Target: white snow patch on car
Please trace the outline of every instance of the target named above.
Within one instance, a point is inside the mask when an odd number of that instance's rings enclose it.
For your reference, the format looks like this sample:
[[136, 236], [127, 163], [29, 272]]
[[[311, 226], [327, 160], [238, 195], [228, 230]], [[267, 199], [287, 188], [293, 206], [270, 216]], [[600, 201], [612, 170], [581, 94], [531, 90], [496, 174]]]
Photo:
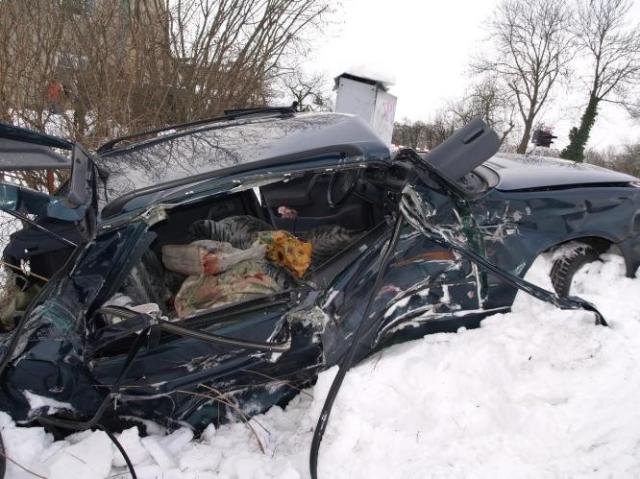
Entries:
[[38, 395], [29, 391], [25, 391], [25, 396], [29, 404], [31, 411], [41, 411], [46, 408], [46, 414], [54, 414], [57, 412], [63, 410], [72, 411], [75, 409], [68, 403], [59, 401], [46, 397]]

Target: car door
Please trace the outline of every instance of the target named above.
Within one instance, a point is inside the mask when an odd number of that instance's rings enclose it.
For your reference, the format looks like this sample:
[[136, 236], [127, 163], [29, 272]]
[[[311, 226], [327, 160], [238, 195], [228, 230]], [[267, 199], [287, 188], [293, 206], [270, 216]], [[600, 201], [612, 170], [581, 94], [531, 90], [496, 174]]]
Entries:
[[[372, 324], [365, 331], [368, 336], [358, 339], [362, 356], [385, 343], [418, 337], [429, 332], [454, 331], [463, 326], [475, 327], [485, 315], [486, 277], [475, 265], [450, 249], [436, 244], [405, 220], [389, 263], [383, 273], [382, 286], [379, 291], [371, 291], [380, 270], [383, 251], [391, 236], [392, 225], [388, 224], [384, 233], [371, 244], [363, 248], [362, 255], [335, 280], [325, 297], [324, 310], [334, 321], [329, 322], [323, 338], [324, 351], [329, 363], [337, 362], [351, 342], [350, 338], [362, 320]], [[433, 228], [446, 235], [453, 236], [481, 255], [483, 247], [482, 238], [475, 226], [468, 199], [471, 195], [465, 188], [464, 177], [496, 153], [499, 143], [496, 134], [481, 121], [472, 122], [424, 157], [411, 150], [401, 151], [395, 158], [396, 163], [405, 165], [413, 174], [407, 181], [403, 194], [414, 194], [416, 205], [425, 211]], [[362, 318], [368, 301], [374, 301], [371, 317]]]
[[[60, 138], [9, 125], [0, 124], [0, 243], [3, 271], [0, 279], [3, 301], [0, 310], [0, 322], [5, 329], [10, 329], [48, 280], [62, 267], [78, 245], [91, 239], [95, 233], [96, 213], [93, 163], [89, 153], [81, 146]], [[54, 170], [67, 172], [69, 179], [52, 195], [27, 186], [30, 174], [39, 171], [50, 172], [52, 179]]]
[[[60, 138], [5, 124], [0, 124], [0, 172], [2, 176], [0, 183], [0, 208], [9, 214], [17, 216], [32, 215], [38, 218], [48, 218], [63, 221], [80, 223], [85, 239], [91, 237], [95, 230], [96, 212], [95, 183], [94, 164], [88, 151], [80, 145]], [[28, 187], [19, 181], [7, 182], [5, 176], [18, 171], [34, 171], [36, 170], [65, 170], [69, 172], [70, 179], [54, 194], [46, 194]]]
[[[421, 336], [427, 332], [442, 331], [455, 331], [481, 309], [482, 277], [476, 267], [450, 250], [433, 243], [412, 228], [407, 222], [403, 222], [401, 233], [393, 250], [392, 259], [384, 271], [381, 288], [377, 291], [371, 291], [381, 267], [381, 259], [392, 234], [393, 224], [384, 224], [365, 238], [353, 250], [355, 257], [330, 283], [320, 303], [323, 311], [330, 318], [323, 334], [323, 351], [328, 364], [332, 364], [342, 356], [350, 343], [349, 339], [362, 320], [368, 321], [373, 325], [361, 354], [366, 355], [368, 351], [390, 341], [399, 341]], [[454, 227], [460, 223], [460, 210], [450, 199], [422, 186], [419, 192], [432, 200], [437, 196], [441, 203], [441, 214], [438, 220], [441, 225]], [[373, 302], [372, 315], [368, 318], [362, 318], [370, 297]]]

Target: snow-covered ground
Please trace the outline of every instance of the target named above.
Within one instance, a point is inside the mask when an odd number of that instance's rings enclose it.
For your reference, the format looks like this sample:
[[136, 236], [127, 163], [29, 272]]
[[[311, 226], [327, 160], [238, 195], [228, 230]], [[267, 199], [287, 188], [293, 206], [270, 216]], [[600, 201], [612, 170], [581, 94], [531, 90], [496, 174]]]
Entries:
[[[590, 313], [561, 311], [520, 294], [512, 313], [485, 319], [480, 329], [430, 336], [386, 350], [350, 371], [336, 402], [320, 453], [320, 478], [531, 477], [640, 477], [640, 279], [626, 279], [621, 258], [609, 255], [604, 263], [596, 263], [580, 271], [575, 292], [598, 305], [612, 328], [596, 327]], [[284, 411], [277, 407], [251, 420], [266, 452], [262, 453], [249, 427], [241, 423], [209, 428], [198, 441], [187, 429], [140, 438], [135, 428], [119, 435], [141, 478], [308, 478], [308, 454], [313, 429], [335, 370], [325, 372], [315, 387], [298, 396]], [[0, 415], [0, 423], [10, 459], [47, 478], [98, 478], [127, 476], [124, 461], [103, 432], [84, 432], [55, 443], [41, 428], [16, 428], [6, 414]], [[527, 278], [548, 287], [550, 261], [543, 258], [535, 264]], [[34, 477], [10, 462], [8, 478]]]

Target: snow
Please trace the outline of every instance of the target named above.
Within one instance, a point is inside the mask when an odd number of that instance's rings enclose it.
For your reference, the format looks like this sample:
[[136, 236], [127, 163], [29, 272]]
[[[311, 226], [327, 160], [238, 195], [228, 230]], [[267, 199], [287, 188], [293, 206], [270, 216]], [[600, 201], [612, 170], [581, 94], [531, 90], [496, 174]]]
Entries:
[[[385, 350], [350, 371], [337, 399], [321, 449], [319, 475], [323, 478], [370, 477], [640, 477], [640, 468], [640, 334], [640, 278], [625, 278], [622, 258], [608, 254], [603, 263], [594, 263], [577, 273], [575, 293], [596, 304], [612, 327], [595, 326], [591, 314], [580, 311], [560, 311], [523, 294], [518, 296], [512, 313], [495, 315], [485, 320], [480, 329], [433, 335]], [[308, 478], [308, 455], [312, 433], [335, 369], [322, 373], [316, 386], [295, 398], [285, 410], [276, 407], [251, 420], [252, 431], [242, 423], [207, 428], [198, 440], [186, 429], [140, 438], [135, 427], [118, 435], [134, 464], [139, 478]], [[103, 432], [83, 432], [56, 442], [39, 427], [17, 428], [5, 413], [0, 413], [0, 425], [10, 459], [45, 477], [127, 477], [123, 459]], [[533, 267], [527, 278], [549, 288], [550, 258], [541, 258]], [[7, 478], [33, 477], [10, 462]], [[262, 454], [256, 436], [266, 451]]]
[[91, 479], [101, 479], [107, 477], [110, 471], [113, 458], [112, 444], [106, 433], [102, 431], [96, 431], [88, 434], [80, 441], [63, 449], [51, 459], [47, 476], [52, 479], [62, 479], [72, 477]]
[[57, 401], [53, 399], [38, 395], [29, 391], [25, 391], [25, 396], [32, 411], [39, 411], [40, 413], [53, 414], [61, 410], [73, 411], [73, 407], [68, 403]]
[[386, 87], [390, 87], [396, 83], [395, 73], [391, 69], [379, 68], [381, 67], [372, 68], [371, 65], [359, 64], [354, 64], [345, 71], [345, 73], [364, 78], [367, 78], [381, 83]]

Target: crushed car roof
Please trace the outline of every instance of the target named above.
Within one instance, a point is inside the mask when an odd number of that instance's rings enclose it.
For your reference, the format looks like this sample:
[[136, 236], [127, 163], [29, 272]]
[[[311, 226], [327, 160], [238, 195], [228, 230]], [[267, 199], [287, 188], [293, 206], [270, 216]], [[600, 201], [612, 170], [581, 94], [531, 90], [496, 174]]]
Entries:
[[100, 167], [108, 173], [108, 190], [110, 200], [133, 191], [209, 173], [228, 175], [265, 167], [285, 165], [290, 161], [300, 160], [302, 155], [339, 154], [358, 157], [358, 161], [387, 160], [390, 154], [387, 146], [365, 122], [357, 116], [333, 113], [300, 113], [243, 119], [216, 123], [176, 132], [165, 132], [149, 140], [102, 154], [99, 160]]

